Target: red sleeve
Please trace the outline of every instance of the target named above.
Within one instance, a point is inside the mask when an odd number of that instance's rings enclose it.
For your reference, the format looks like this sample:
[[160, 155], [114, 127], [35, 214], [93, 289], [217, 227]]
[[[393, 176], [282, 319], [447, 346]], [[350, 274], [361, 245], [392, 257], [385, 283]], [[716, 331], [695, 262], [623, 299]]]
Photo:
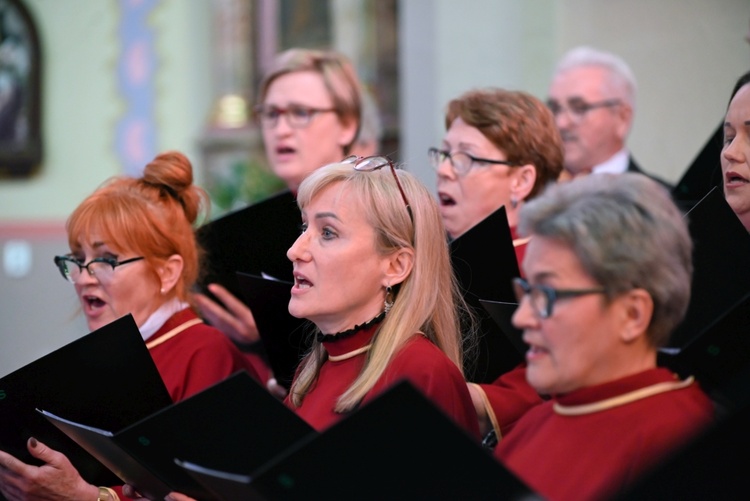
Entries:
[[259, 382], [264, 383], [255, 368], [231, 341], [219, 331], [203, 323], [190, 328], [175, 338], [152, 349], [151, 353], [168, 390], [174, 401], [180, 401], [224, 379], [237, 371], [244, 370]]
[[482, 384], [478, 385], [486, 397], [486, 403], [490, 405], [487, 410], [499, 439], [508, 433], [527, 410], [543, 402], [542, 398], [528, 383], [526, 379], [526, 364], [522, 363], [514, 369], [503, 374], [491, 384]]
[[404, 379], [410, 382], [438, 407], [479, 441], [478, 419], [464, 378], [457, 367], [432, 343], [422, 336], [414, 336], [396, 355], [370, 393], [363, 401], [366, 401]]

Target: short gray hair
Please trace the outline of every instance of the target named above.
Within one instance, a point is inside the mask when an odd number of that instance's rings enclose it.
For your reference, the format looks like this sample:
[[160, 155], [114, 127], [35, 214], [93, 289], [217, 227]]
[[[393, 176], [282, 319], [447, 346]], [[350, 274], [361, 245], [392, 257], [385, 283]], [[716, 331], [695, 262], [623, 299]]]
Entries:
[[520, 212], [519, 231], [524, 235], [537, 235], [556, 240], [568, 246], [575, 252], [584, 270], [606, 290], [610, 299], [635, 288], [645, 289], [653, 298], [654, 308], [648, 334], [651, 343], [658, 348], [666, 344], [672, 331], [684, 317], [689, 302], [692, 272], [692, 241], [684, 218], [666, 190], [656, 182], [639, 173], [626, 173], [617, 175], [598, 174], [551, 186], [543, 195], [526, 203]]
[[609, 76], [608, 84], [635, 111], [637, 86], [635, 76], [628, 64], [619, 56], [613, 53], [600, 50], [587, 46], [580, 46], [567, 51], [557, 64], [555, 71], [556, 75], [575, 68], [590, 66], [596, 66], [606, 69]]

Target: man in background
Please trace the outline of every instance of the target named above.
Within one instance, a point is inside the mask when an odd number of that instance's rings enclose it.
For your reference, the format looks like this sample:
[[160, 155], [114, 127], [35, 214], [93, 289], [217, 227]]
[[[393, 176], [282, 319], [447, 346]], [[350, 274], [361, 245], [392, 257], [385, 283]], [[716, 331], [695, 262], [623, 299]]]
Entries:
[[625, 61], [617, 55], [584, 46], [572, 49], [564, 55], [557, 65], [549, 90], [547, 104], [553, 113], [562, 137], [565, 152], [564, 165], [569, 178], [592, 173], [622, 173], [627, 171], [645, 174], [670, 189], [670, 185], [663, 180], [644, 172], [632, 157], [626, 146], [626, 141], [633, 123], [636, 93], [636, 83], [634, 75]]

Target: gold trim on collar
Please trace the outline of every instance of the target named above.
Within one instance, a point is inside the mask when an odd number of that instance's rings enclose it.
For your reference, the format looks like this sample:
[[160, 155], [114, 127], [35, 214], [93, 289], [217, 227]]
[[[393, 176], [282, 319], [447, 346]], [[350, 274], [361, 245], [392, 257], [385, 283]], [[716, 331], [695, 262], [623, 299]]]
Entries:
[[164, 335], [152, 341], [146, 343], [146, 347], [150, 349], [163, 343], [179, 334], [188, 328], [203, 322], [203, 320], [199, 318], [194, 318], [176, 327]]
[[514, 248], [525, 244], [529, 242], [531, 238], [530, 235], [529, 237], [521, 238], [517, 238], [512, 241]]
[[573, 406], [565, 406], [554, 402], [553, 407], [556, 414], [567, 416], [575, 416], [593, 413], [624, 405], [635, 401], [666, 392], [685, 388], [694, 382], [693, 375], [682, 381], [659, 383], [611, 398], [589, 404]]

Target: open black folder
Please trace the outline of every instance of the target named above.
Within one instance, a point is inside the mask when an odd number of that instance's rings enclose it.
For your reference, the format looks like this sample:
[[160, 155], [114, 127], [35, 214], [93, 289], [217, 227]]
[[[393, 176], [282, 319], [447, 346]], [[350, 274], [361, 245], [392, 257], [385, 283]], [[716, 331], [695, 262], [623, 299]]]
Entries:
[[[492, 457], [491, 453], [456, 425], [408, 382], [403, 381], [321, 434], [308, 436], [259, 469], [245, 470], [243, 474], [227, 474], [202, 468], [191, 462], [183, 465], [225, 501], [243, 499], [293, 500], [322, 499], [340, 500], [357, 499], [496, 499], [510, 500], [531, 499], [533, 492]], [[243, 472], [235, 468], [232, 472]]]
[[516, 302], [510, 280], [520, 275], [505, 208], [501, 207], [462, 235], [450, 242], [450, 249], [452, 265], [465, 299], [476, 317], [480, 334], [478, 342], [478, 353], [471, 360], [467, 360], [467, 379], [473, 382], [482, 383], [492, 382], [501, 374], [513, 368], [523, 360], [518, 352], [480, 304], [479, 299], [506, 302]]
[[39, 411], [49, 420], [119, 476], [123, 482], [133, 485], [140, 493], [152, 499], [163, 499], [170, 491], [178, 491], [200, 500], [210, 500], [215, 498], [173, 461], [177, 456], [218, 469], [239, 468], [244, 471], [254, 470], [294, 443], [310, 434], [316, 434], [312, 428], [247, 374], [242, 371], [190, 397], [120, 430], [112, 431], [94, 428], [45, 411]]
[[524, 357], [528, 349], [528, 345], [522, 340], [523, 331], [515, 327], [512, 323], [512, 317], [519, 305], [517, 302], [508, 302], [492, 301], [480, 299], [480, 303], [489, 314], [509, 341], [520, 354]]
[[26, 463], [41, 464], [27, 452], [26, 442], [30, 435], [66, 455], [85, 480], [96, 485], [115, 485], [120, 480], [103, 465], [36, 412], [35, 408], [43, 408], [102, 428], [119, 429], [170, 405], [172, 401], [131, 315], [126, 315], [40, 358], [0, 379], [0, 447]]
[[694, 375], [715, 401], [728, 408], [737, 405], [741, 399], [750, 397], [750, 379], [745, 387], [744, 395], [730, 389], [730, 384], [750, 363], [750, 337], [748, 330], [750, 320], [750, 236], [726, 202], [720, 189], [714, 187], [687, 215], [691, 235], [694, 242], [694, 270], [691, 288], [691, 298], [685, 318], [670, 337], [670, 348], [660, 353], [660, 363], [683, 375]]
[[299, 235], [301, 216], [292, 192], [284, 191], [259, 202], [221, 217], [202, 226], [197, 232], [198, 240], [206, 253], [204, 275], [200, 285], [204, 289], [208, 283], [219, 283], [242, 300], [242, 296], [236, 277], [237, 271], [259, 275], [264, 274], [286, 281], [292, 281], [292, 265], [286, 256], [286, 252]]
[[310, 329], [306, 320], [293, 317], [288, 310], [292, 282], [282, 281], [255, 275], [237, 272], [237, 280], [245, 302], [253, 312], [254, 318], [271, 368], [278, 383], [289, 389], [299, 362], [309, 347], [307, 336]]

